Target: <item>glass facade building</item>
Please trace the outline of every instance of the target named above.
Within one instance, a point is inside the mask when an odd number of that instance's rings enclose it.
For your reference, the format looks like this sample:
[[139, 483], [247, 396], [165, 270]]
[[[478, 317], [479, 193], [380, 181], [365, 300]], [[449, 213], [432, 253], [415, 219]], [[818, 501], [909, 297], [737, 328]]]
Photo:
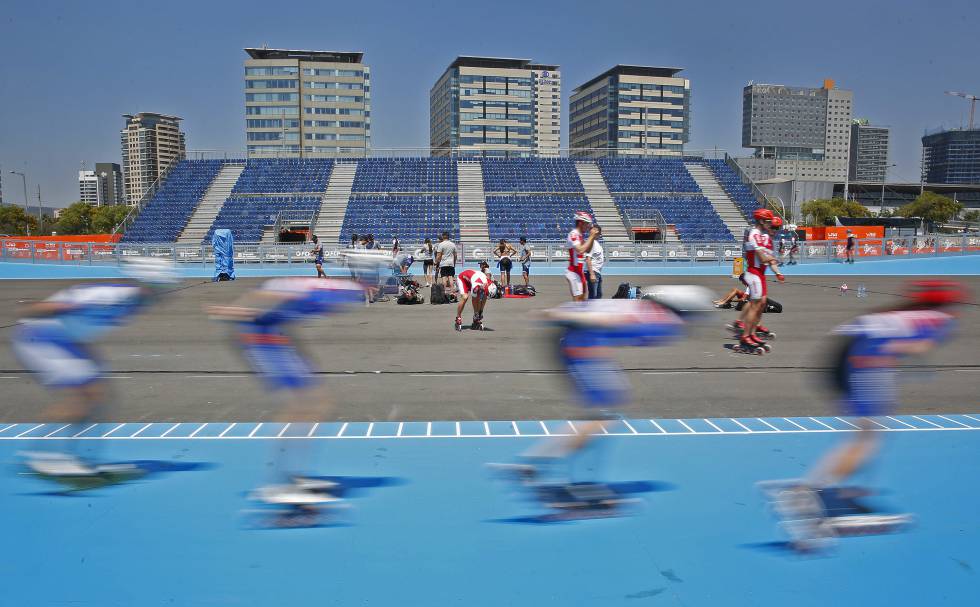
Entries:
[[683, 70], [676, 68], [618, 65], [576, 88], [570, 100], [569, 145], [573, 156], [633, 155], [642, 156], [683, 156], [683, 145], [690, 139], [690, 81], [676, 75]]
[[980, 129], [962, 129], [943, 131], [928, 134], [922, 138], [923, 153], [922, 178], [926, 183], [945, 184], [980, 184]]
[[249, 157], [363, 157], [370, 146], [370, 68], [363, 64], [363, 53], [246, 48], [249, 57], [244, 64], [246, 131], [246, 148]]
[[186, 152], [185, 135], [180, 129], [180, 117], [147, 112], [124, 116], [126, 124], [121, 133], [123, 185], [127, 204], [137, 204], [149, 188], [172, 163], [184, 158]]
[[558, 66], [535, 64], [529, 60], [481, 57], [458, 57], [440, 77], [430, 91], [430, 146], [433, 155], [539, 156], [555, 156], [559, 153], [560, 131], [560, 71]]
[[849, 168], [849, 177], [850, 181], [885, 183], [888, 165], [889, 131], [888, 127], [872, 126], [867, 119], [853, 120], [851, 128]]

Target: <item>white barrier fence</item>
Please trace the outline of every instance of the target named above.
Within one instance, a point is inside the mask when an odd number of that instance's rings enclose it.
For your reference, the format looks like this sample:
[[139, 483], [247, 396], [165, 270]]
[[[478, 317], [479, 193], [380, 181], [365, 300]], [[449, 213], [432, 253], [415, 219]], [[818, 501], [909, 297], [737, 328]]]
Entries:
[[[114, 265], [131, 256], [147, 256], [172, 260], [177, 264], [212, 264], [214, 259], [211, 247], [163, 244], [85, 243], [0, 238], [0, 261], [45, 264], [94, 265]], [[672, 244], [638, 242], [630, 244], [609, 244], [605, 246], [606, 263], [693, 265], [730, 263], [741, 254], [740, 244], [735, 242], [676, 243]], [[857, 258], [921, 257], [955, 255], [980, 252], [980, 236], [934, 235], [859, 240], [855, 252]], [[238, 264], [278, 265], [312, 262], [311, 245], [276, 245], [236, 244], [234, 261]], [[840, 261], [846, 256], [844, 240], [799, 242], [792, 259], [801, 264]], [[533, 264], [562, 265], [566, 263], [567, 251], [562, 243], [533, 243]], [[461, 262], [494, 261], [494, 243], [461, 243]], [[339, 262], [343, 248], [326, 246], [323, 254], [328, 262]], [[777, 254], [785, 261], [789, 261], [791, 253], [788, 242]], [[405, 245], [403, 251], [412, 253], [419, 245]]]

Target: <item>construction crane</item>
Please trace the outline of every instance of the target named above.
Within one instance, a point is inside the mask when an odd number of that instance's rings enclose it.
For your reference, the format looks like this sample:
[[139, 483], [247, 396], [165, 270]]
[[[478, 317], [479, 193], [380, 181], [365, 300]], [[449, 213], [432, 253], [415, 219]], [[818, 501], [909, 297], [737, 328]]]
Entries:
[[969, 121], [969, 130], [973, 130], [974, 126], [974, 118], [976, 106], [976, 103], [979, 97], [978, 96], [959, 92], [946, 91], [944, 92], [948, 95], [960, 97], [971, 101], [971, 105]]

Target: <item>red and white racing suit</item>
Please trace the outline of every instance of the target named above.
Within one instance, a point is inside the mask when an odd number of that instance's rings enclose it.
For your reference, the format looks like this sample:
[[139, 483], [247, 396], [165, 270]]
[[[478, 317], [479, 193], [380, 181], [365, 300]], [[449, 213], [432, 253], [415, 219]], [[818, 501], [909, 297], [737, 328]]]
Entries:
[[585, 293], [587, 283], [585, 278], [584, 267], [584, 260], [582, 256], [575, 247], [583, 245], [583, 236], [577, 228], [573, 228], [569, 233], [567, 237], [566, 244], [568, 251], [569, 261], [565, 276], [569, 284], [570, 290], [573, 297], [580, 296]]
[[759, 254], [760, 251], [772, 256], [772, 241], [770, 236], [755, 226], [747, 232], [743, 244], [743, 248], [746, 269], [741, 278], [747, 287], [750, 300], [757, 301], [767, 296], [767, 287], [765, 273], [768, 264], [763, 262]]
[[456, 278], [457, 290], [464, 295], [468, 295], [471, 291], [473, 287], [478, 285], [484, 287], [485, 293], [490, 283], [489, 279], [483, 272], [476, 270], [471, 269], [462, 271]]

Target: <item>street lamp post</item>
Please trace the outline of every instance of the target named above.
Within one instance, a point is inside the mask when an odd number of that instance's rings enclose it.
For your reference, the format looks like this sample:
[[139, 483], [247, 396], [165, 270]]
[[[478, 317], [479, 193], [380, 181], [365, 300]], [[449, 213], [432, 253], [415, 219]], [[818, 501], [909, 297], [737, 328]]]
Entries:
[[[28, 200], [26, 182], [26, 176], [24, 173], [15, 171], [10, 171], [11, 175], [12, 174], [18, 175], [22, 177], [24, 197], [25, 218], [28, 214]], [[25, 222], [25, 227], [28, 237], [30, 234], [29, 223]]]

